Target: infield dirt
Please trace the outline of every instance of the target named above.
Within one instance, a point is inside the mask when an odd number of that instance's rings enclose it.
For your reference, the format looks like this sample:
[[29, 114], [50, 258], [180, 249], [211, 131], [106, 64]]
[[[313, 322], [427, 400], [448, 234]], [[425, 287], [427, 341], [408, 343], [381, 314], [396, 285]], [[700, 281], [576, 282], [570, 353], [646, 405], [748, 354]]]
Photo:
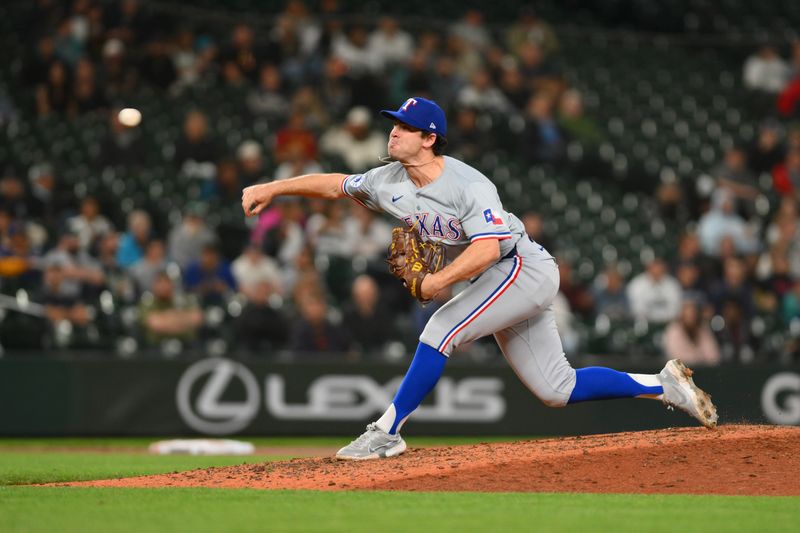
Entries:
[[347, 462], [325, 457], [204, 469], [178, 473], [117, 479], [55, 484], [61, 486], [135, 487], [206, 487], [272, 489], [439, 491], [643, 493], [722, 494], [733, 495], [800, 495], [800, 427], [726, 425], [713, 430], [701, 428], [679, 428], [651, 431], [421, 449], [411, 448], [400, 457], [366, 462]]

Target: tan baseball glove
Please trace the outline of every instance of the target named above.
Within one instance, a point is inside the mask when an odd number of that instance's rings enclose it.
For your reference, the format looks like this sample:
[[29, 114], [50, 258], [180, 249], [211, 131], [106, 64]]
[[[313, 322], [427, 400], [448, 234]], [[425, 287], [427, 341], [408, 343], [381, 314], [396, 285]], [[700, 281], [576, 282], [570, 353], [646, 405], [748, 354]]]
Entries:
[[392, 239], [387, 260], [390, 271], [393, 275], [402, 281], [412, 296], [422, 302], [426, 302], [421, 295], [421, 285], [424, 278], [430, 273], [437, 273], [444, 266], [444, 247], [439, 244], [423, 241], [415, 229], [411, 228], [395, 227], [392, 232]]

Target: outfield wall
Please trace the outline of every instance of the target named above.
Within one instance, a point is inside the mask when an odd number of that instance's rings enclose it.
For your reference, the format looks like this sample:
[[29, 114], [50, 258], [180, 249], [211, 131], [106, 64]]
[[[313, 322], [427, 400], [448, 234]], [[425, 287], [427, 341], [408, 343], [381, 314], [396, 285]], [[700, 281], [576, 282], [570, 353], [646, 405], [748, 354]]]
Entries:
[[[211, 358], [192, 361], [50, 360], [0, 359], [0, 435], [291, 435], [354, 434], [382, 414], [403, 376], [405, 365], [312, 363], [290, 364]], [[694, 424], [685, 414], [666, 411], [660, 404], [649, 400], [618, 400], [581, 404], [562, 409], [546, 408], [523, 386], [507, 366], [481, 367], [451, 365], [428, 401], [413, 416], [406, 428], [408, 434], [565, 435], [648, 429]], [[697, 382], [712, 394], [723, 423], [747, 422], [800, 425], [800, 366], [787, 367], [771, 366], [727, 366], [697, 370]]]

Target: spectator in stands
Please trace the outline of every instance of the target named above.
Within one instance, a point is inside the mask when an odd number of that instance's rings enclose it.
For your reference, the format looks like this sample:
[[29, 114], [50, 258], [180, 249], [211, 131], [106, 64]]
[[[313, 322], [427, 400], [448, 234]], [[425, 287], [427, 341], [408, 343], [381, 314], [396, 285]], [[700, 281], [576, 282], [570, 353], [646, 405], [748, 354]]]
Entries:
[[59, 239], [57, 246], [42, 257], [42, 264], [45, 269], [56, 268], [51, 273], [58, 279], [58, 283], [48, 284], [50, 296], [78, 302], [83, 296], [95, 293], [100, 289], [105, 281], [105, 276], [97, 261], [85, 251], [81, 250], [78, 235], [68, 230], [64, 230]]
[[289, 107], [289, 101], [283, 93], [282, 86], [282, 79], [280, 71], [275, 65], [267, 64], [261, 67], [259, 75], [259, 82], [256, 88], [250, 91], [247, 97], [247, 106], [251, 113], [255, 115], [261, 115], [271, 120], [282, 120], [286, 117]]
[[495, 114], [505, 114], [511, 112], [512, 108], [511, 104], [504, 94], [493, 83], [488, 71], [482, 68], [474, 72], [471, 77], [469, 83], [460, 90], [456, 99], [457, 106], [466, 107], [470, 107], [480, 111]]
[[125, 43], [117, 38], [110, 38], [104, 44], [102, 50], [102, 61], [98, 78], [103, 80], [106, 98], [110, 101], [124, 100], [134, 93], [138, 85], [138, 75], [136, 70], [129, 62]]
[[268, 283], [270, 294], [282, 295], [283, 288], [280, 267], [276, 260], [265, 255], [259, 246], [250, 242], [240, 256], [233, 261], [231, 268], [232, 273], [239, 291], [250, 300], [256, 299], [256, 291], [264, 291], [263, 285]]
[[[455, 34], [450, 34], [447, 39], [444, 54], [450, 57], [454, 63], [454, 70], [460, 79], [467, 80], [478, 70], [483, 68], [484, 62], [482, 57], [478, 49], [468, 44], [466, 40]], [[421, 38], [418, 48], [422, 48]]]
[[685, 224], [690, 215], [689, 210], [691, 206], [688, 206], [684, 196], [684, 192], [678, 179], [674, 172], [670, 172], [665, 170], [660, 173], [659, 181], [654, 195], [658, 206], [658, 211], [661, 217], [670, 223]]
[[753, 253], [757, 251], [758, 243], [743, 219], [734, 212], [734, 199], [732, 193], [727, 188], [718, 188], [712, 196], [712, 208], [699, 220], [697, 232], [700, 240], [702, 251], [706, 254], [713, 257], [719, 256], [721, 240], [727, 236], [732, 238], [739, 253]]
[[274, 179], [279, 180], [301, 175], [319, 173], [324, 171], [317, 161], [308, 156], [308, 151], [299, 141], [286, 146], [284, 153], [285, 160], [276, 168]]
[[290, 113], [297, 113], [303, 116], [305, 125], [314, 131], [321, 131], [328, 127], [331, 119], [330, 115], [333, 110], [327, 109], [317, 90], [312, 85], [306, 85], [297, 89], [291, 98]]
[[715, 331], [723, 360], [749, 363], [755, 358], [755, 352], [751, 346], [750, 327], [750, 322], [744, 319], [741, 308], [737, 302], [731, 300], [722, 302], [720, 312], [718, 316], [722, 319], [721, 323], [721, 329]]
[[168, 256], [170, 260], [176, 262], [183, 270], [191, 263], [200, 260], [203, 249], [216, 241], [216, 236], [208, 227], [204, 218], [207, 213], [207, 209], [204, 205], [197, 203], [191, 203], [187, 205], [180, 223], [169, 232], [167, 243]]
[[511, 104], [515, 112], [519, 112], [523, 111], [530, 97], [531, 92], [527, 86], [517, 65], [513, 60], [509, 61], [506, 55], [504, 56], [502, 66], [499, 84], [499, 88]]
[[306, 226], [306, 232], [308, 241], [316, 252], [316, 257], [325, 256], [333, 256], [345, 258], [351, 258], [355, 247], [353, 226], [356, 222], [349, 216], [349, 204], [345, 201], [329, 202], [323, 214], [316, 214], [308, 218]]
[[290, 268], [306, 245], [305, 234], [302, 226], [305, 222], [303, 208], [299, 200], [293, 199], [283, 199], [276, 203], [274, 209], [265, 210], [259, 217], [258, 221], [251, 234], [251, 242], [257, 243], [265, 252], [268, 256], [276, 258], [282, 266]]
[[198, 56], [197, 65], [198, 79], [197, 86], [207, 88], [215, 85], [220, 77], [220, 68], [218, 60], [218, 56], [219, 50], [216, 44], [209, 35], [201, 35], [196, 39], [195, 46], [195, 50]]
[[[795, 281], [790, 274], [790, 264], [786, 247], [778, 245], [772, 247], [768, 253], [763, 254], [759, 266], [761, 270], [759, 278], [759, 289], [756, 302], [759, 309], [772, 313], [778, 311], [785, 296], [791, 291]], [[764, 260], [764, 256], [768, 257], [769, 266], [768, 270], [763, 268], [761, 264]]]
[[556, 35], [551, 26], [545, 21], [538, 16], [534, 8], [527, 6], [521, 8], [514, 24], [512, 24], [506, 34], [506, 42], [509, 50], [516, 51], [524, 42], [532, 42], [538, 45], [541, 49], [544, 55], [551, 55], [558, 51], [559, 45]]
[[783, 161], [785, 154], [785, 148], [782, 142], [782, 127], [776, 120], [765, 120], [760, 125], [757, 139], [749, 148], [747, 156], [748, 165], [751, 171], [758, 175], [771, 172], [774, 167]]
[[712, 177], [716, 179], [718, 188], [724, 188], [730, 191], [745, 209], [748, 215], [753, 212], [752, 203], [759, 193], [756, 184], [756, 177], [747, 167], [746, 152], [741, 148], [735, 147], [728, 150], [725, 155], [724, 160], [711, 171]]
[[203, 248], [198, 260], [189, 263], [185, 270], [184, 281], [186, 289], [197, 297], [203, 306], [212, 305], [221, 305], [236, 289], [236, 282], [231, 270], [230, 264], [222, 258], [220, 252], [214, 244], [207, 244]]
[[175, 93], [179, 93], [184, 89], [197, 84], [200, 78], [200, 57], [197, 49], [195, 45], [195, 36], [191, 29], [187, 28], [182, 28], [178, 32], [174, 45], [169, 53], [176, 76], [176, 81], [172, 89]]
[[320, 97], [326, 108], [335, 118], [343, 117], [351, 107], [354, 101], [353, 94], [353, 81], [348, 72], [347, 64], [342, 60], [334, 56], [327, 59], [324, 64], [323, 75], [320, 85]]
[[784, 196], [791, 196], [797, 199], [800, 188], [800, 151], [796, 150], [790, 150], [787, 154], [784, 162], [778, 164], [772, 169], [773, 183], [775, 191]]
[[794, 238], [794, 234], [799, 220], [798, 215], [798, 207], [797, 202], [793, 196], [782, 196], [778, 208], [766, 229], [765, 236], [766, 240], [769, 245], [775, 244], [780, 240], [787, 242]]
[[582, 96], [576, 89], [569, 89], [562, 94], [559, 103], [558, 122], [560, 127], [569, 138], [585, 143], [594, 144], [598, 144], [603, 141], [605, 137], [595, 121], [585, 115]]
[[701, 247], [700, 240], [696, 232], [688, 230], [683, 232], [679, 238], [676, 256], [671, 264], [671, 271], [677, 275], [678, 270], [681, 265], [687, 263], [695, 264], [699, 268], [700, 284], [706, 286], [714, 277], [714, 259], [703, 254]]
[[519, 67], [522, 75], [525, 80], [527, 87], [533, 91], [541, 91], [557, 93], [562, 89], [563, 83], [560, 70], [556, 63], [552, 60], [547, 58], [539, 45], [533, 42], [523, 42], [515, 52], [518, 56], [520, 63]]
[[329, 129], [322, 137], [320, 141], [320, 148], [323, 153], [342, 159], [350, 172], [362, 172], [375, 166], [379, 162], [378, 158], [386, 152], [386, 142], [385, 135], [371, 130], [371, 120], [369, 110], [362, 106], [356, 106], [348, 112], [345, 124], [338, 127]]
[[340, 33], [334, 36], [331, 51], [333, 56], [343, 61], [347, 67], [350, 74], [354, 77], [361, 80], [379, 72], [382, 68], [381, 57], [375, 54], [368, 44], [368, 35], [366, 29], [360, 25], [354, 25], [349, 31]]
[[8, 173], [0, 179], [0, 209], [4, 210], [9, 214], [10, 218], [16, 218], [23, 219], [29, 216], [36, 215], [36, 210], [31, 211], [33, 207], [26, 196], [25, 186], [22, 180], [18, 176], [13, 173]]
[[54, 324], [65, 321], [77, 326], [86, 326], [90, 320], [90, 314], [88, 309], [79, 294], [66, 287], [71, 287], [74, 281], [66, 276], [64, 266], [55, 263], [44, 266], [43, 277], [43, 304], [45, 308], [45, 316]]
[[680, 358], [686, 365], [716, 365], [720, 363], [721, 356], [718, 344], [706, 320], [703, 316], [700, 302], [696, 298], [686, 297], [682, 303], [680, 314], [677, 319], [671, 322], [664, 332], [663, 341], [665, 354], [667, 359]]
[[452, 25], [450, 32], [462, 39], [471, 46], [479, 50], [486, 49], [492, 42], [490, 33], [484, 24], [484, 17], [482, 12], [477, 9], [469, 9], [459, 21]]
[[526, 123], [524, 132], [520, 137], [521, 142], [520, 150], [528, 159], [532, 163], [552, 163], [562, 160], [566, 151], [566, 136], [556, 121], [553, 112], [553, 100], [550, 95], [543, 93], [536, 93], [529, 101], [526, 111]]
[[336, 324], [327, 317], [328, 309], [326, 301], [321, 294], [314, 292], [308, 292], [297, 301], [300, 315], [293, 323], [290, 338], [290, 349], [299, 356], [333, 352], [344, 353], [350, 348], [350, 342], [346, 332], [340, 325]]
[[313, 251], [309, 246], [301, 245], [300, 249], [290, 260], [281, 263], [281, 272], [284, 289], [284, 294], [291, 294], [294, 300], [297, 301], [296, 294], [297, 290], [301, 288], [302, 283], [311, 281], [310, 286], [321, 287], [321, 283], [319, 278], [319, 274], [315, 268]]
[[223, 65], [227, 64], [253, 83], [257, 81], [259, 67], [258, 58], [263, 56], [255, 46], [255, 41], [253, 29], [247, 24], [243, 23], [239, 23], [232, 30], [229, 46], [221, 53], [221, 62]]
[[154, 239], [147, 243], [146, 249], [143, 257], [129, 268], [129, 273], [135, 285], [137, 293], [140, 295], [151, 287], [152, 287], [158, 274], [165, 271], [167, 267], [166, 252], [163, 240]]
[[739, 313], [744, 321], [748, 322], [755, 315], [755, 307], [753, 297], [753, 289], [747, 278], [747, 272], [742, 259], [731, 257], [724, 262], [723, 278], [715, 283], [710, 289], [710, 299], [717, 313], [721, 314], [725, 305], [735, 304], [739, 308]]
[[679, 283], [684, 293], [702, 293], [707, 285], [703, 283], [701, 276], [701, 271], [697, 263], [690, 261], [684, 261], [677, 264], [674, 271], [675, 277]]
[[63, 213], [65, 209], [74, 205], [72, 192], [66, 183], [56, 177], [55, 168], [49, 163], [45, 162], [31, 166], [28, 174], [30, 185], [29, 193], [26, 199], [28, 212], [30, 217], [41, 222], [48, 228], [56, 228], [60, 224]]
[[366, 208], [356, 205], [352, 205], [348, 230], [353, 243], [353, 259], [362, 259], [368, 264], [383, 266], [383, 262], [391, 239], [392, 226], [383, 218], [376, 216], [375, 212]]
[[245, 187], [240, 177], [238, 163], [231, 159], [223, 159], [218, 163], [216, 171], [215, 179], [203, 182], [203, 186], [201, 199], [220, 206], [235, 204], [236, 200], [241, 198], [242, 189]]
[[142, 165], [146, 160], [145, 146], [139, 128], [125, 126], [119, 120], [119, 108], [112, 108], [109, 118], [109, 131], [101, 143], [98, 162], [101, 167], [124, 165], [129, 167]]
[[117, 261], [120, 266], [124, 268], [128, 268], [142, 258], [146, 247], [151, 238], [152, 223], [149, 214], [142, 210], [134, 210], [128, 216], [127, 224], [129, 229], [120, 239], [119, 247], [117, 255]]
[[214, 163], [219, 159], [220, 152], [210, 133], [206, 115], [200, 111], [194, 110], [187, 113], [184, 122], [182, 135], [178, 140], [175, 147], [174, 163], [181, 166], [190, 161], [197, 163], [209, 162]]
[[96, 82], [95, 75], [95, 67], [89, 59], [84, 58], [77, 62], [72, 89], [72, 97], [68, 107], [70, 114], [75, 115], [79, 115], [108, 107], [108, 103], [103, 92]]
[[682, 298], [682, 289], [677, 280], [668, 274], [666, 264], [662, 258], [653, 258], [646, 266], [646, 270], [632, 279], [626, 289], [632, 312], [634, 318], [648, 321], [657, 324], [666, 324], [679, 315]]
[[375, 58], [381, 70], [388, 71], [403, 64], [411, 58], [414, 50], [414, 43], [411, 35], [400, 29], [395, 18], [386, 16], [380, 19], [376, 29], [369, 35], [368, 46], [371, 56]]
[[152, 345], [168, 339], [177, 339], [187, 343], [194, 340], [203, 322], [203, 315], [201, 310], [193, 299], [176, 293], [173, 281], [166, 272], [160, 272], [156, 276], [149, 293], [142, 297], [139, 308], [141, 325], [144, 331], [146, 340]]
[[603, 314], [613, 320], [624, 320], [630, 318], [631, 314], [630, 306], [625, 288], [625, 280], [616, 263], [607, 266], [603, 274], [596, 279], [594, 286], [594, 309], [597, 314]]
[[277, 296], [276, 286], [267, 281], [257, 281], [247, 289], [247, 300], [240, 315], [235, 319], [236, 345], [265, 356], [269, 351], [283, 346], [287, 342], [290, 325], [278, 304], [282, 299], [273, 300], [273, 296]]
[[571, 312], [578, 314], [585, 318], [589, 318], [592, 314], [594, 309], [594, 302], [592, 294], [589, 288], [579, 281], [575, 279], [571, 262], [565, 257], [558, 257], [557, 260], [560, 278], [560, 292], [564, 295], [568, 302]]
[[348, 330], [354, 344], [354, 350], [362, 355], [373, 354], [377, 355], [389, 340], [397, 337], [394, 333], [393, 321], [388, 309], [382, 304], [378, 286], [374, 279], [366, 275], [360, 275], [354, 280], [351, 290], [351, 302], [345, 309], [343, 323]]
[[113, 226], [107, 218], [101, 214], [99, 204], [96, 198], [92, 196], [87, 196], [81, 202], [79, 214], [66, 220], [66, 224], [70, 231], [78, 235], [81, 249], [85, 251], [90, 251], [95, 243], [101, 236], [114, 230]]
[[114, 231], [110, 231], [99, 237], [96, 247], [96, 258], [105, 276], [105, 288], [110, 291], [113, 297], [119, 300], [127, 302], [132, 302], [137, 296], [136, 286], [127, 269], [119, 265], [117, 259], [120, 241], [120, 237], [118, 233]]
[[40, 286], [41, 280], [39, 265], [39, 257], [35, 254], [23, 222], [12, 222], [8, 212], [0, 208], [0, 281], [0, 287], [13, 281], [13, 286], [26, 289], [30, 292], [35, 290]]
[[239, 168], [239, 174], [236, 181], [243, 187], [265, 180], [268, 175], [268, 171], [261, 144], [254, 140], [246, 140], [241, 143], [237, 149], [237, 157]]
[[37, 86], [36, 91], [36, 109], [37, 113], [40, 117], [44, 117], [54, 113], [63, 113], [67, 111], [71, 98], [71, 94], [67, 66], [61, 61], [55, 61], [50, 64], [46, 82]]
[[772, 93], [779, 93], [785, 86], [789, 79], [790, 72], [788, 64], [780, 57], [774, 47], [770, 46], [764, 46], [759, 49], [757, 53], [749, 56], [744, 65], [743, 72], [743, 79], [745, 87], [752, 90], [757, 90]]
[[300, 149], [304, 158], [312, 160], [316, 160], [317, 154], [317, 143], [315, 135], [304, 125], [304, 115], [294, 111], [289, 117], [286, 125], [277, 132], [275, 142], [275, 148], [274, 159], [278, 162], [283, 162], [289, 159], [295, 149]]
[[[461, 107], [456, 110], [455, 124], [451, 127], [451, 131], [448, 133], [448, 152], [455, 157], [467, 160], [475, 159], [486, 152], [494, 145], [494, 141], [493, 137], [479, 130], [477, 125], [478, 119], [478, 114], [475, 109], [468, 107]], [[449, 148], [452, 143], [453, 149]]]

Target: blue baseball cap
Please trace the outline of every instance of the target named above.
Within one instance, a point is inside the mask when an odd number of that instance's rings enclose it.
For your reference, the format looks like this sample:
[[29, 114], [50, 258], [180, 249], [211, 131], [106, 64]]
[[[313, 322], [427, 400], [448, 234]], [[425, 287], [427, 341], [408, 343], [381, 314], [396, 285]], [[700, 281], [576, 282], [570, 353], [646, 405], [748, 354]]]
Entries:
[[411, 97], [406, 100], [397, 111], [383, 110], [379, 113], [384, 117], [396, 120], [420, 130], [430, 133], [434, 133], [445, 138], [447, 134], [447, 124], [445, 114], [438, 104], [431, 100], [420, 97]]

